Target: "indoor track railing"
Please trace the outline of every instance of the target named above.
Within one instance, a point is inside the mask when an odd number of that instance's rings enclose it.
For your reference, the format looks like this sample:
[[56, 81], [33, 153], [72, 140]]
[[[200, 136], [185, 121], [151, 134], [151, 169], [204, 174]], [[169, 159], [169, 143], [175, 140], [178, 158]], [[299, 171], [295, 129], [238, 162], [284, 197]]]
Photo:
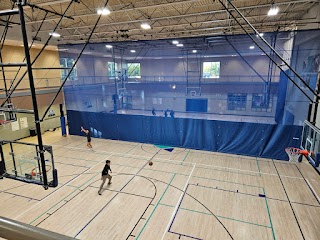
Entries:
[[[255, 75], [223, 75], [218, 78], [201, 78], [200, 81], [202, 83], [231, 82], [246, 82], [259, 83], [263, 83], [259, 76]], [[131, 82], [142, 83], [146, 82], [150, 83], [165, 82], [178, 82], [176, 83], [186, 82], [186, 76], [159, 76], [143, 75], [138, 78], [127, 78], [125, 82]], [[101, 76], [78, 76], [76, 80], [67, 81], [66, 86], [74, 85], [93, 84], [98, 84], [109, 83], [113, 84], [115, 81], [115, 77]], [[279, 81], [279, 75], [273, 75], [272, 78], [275, 82]], [[197, 81], [192, 81], [195, 83], [200, 83]], [[262, 76], [265, 77], [267, 80], [267, 76]]]
[[23, 223], [3, 217], [0, 217], [0, 237], [5, 239], [12, 240], [68, 240], [75, 239], [60, 234], [39, 228]]

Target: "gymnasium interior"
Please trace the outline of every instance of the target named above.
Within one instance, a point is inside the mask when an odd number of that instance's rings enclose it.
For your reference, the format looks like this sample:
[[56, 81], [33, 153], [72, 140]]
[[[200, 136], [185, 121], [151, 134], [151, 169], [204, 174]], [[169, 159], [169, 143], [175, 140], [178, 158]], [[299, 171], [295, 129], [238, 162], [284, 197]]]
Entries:
[[[0, 0], [0, 239], [46, 240], [83, 239], [147, 239], [163, 240], [194, 239], [292, 239], [319, 240], [320, 225], [320, 0], [55, 0]], [[103, 170], [108, 159], [110, 163], [112, 182], [102, 185]]]

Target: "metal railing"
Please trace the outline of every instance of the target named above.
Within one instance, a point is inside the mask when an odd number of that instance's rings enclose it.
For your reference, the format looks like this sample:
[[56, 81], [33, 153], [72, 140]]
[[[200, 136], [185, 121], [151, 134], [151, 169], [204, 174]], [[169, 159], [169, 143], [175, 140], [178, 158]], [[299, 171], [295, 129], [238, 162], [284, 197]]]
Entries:
[[75, 238], [68, 237], [54, 232], [53, 232], [39, 228], [23, 223], [3, 217], [0, 217], [0, 237], [3, 238], [10, 240], [70, 240]]
[[[253, 82], [262, 83], [262, 80], [256, 75], [224, 75], [217, 78], [205, 78], [201, 77], [200, 80], [201, 83], [206, 83], [227, 82]], [[177, 83], [186, 82], [186, 76], [161, 76], [143, 75], [138, 78], [127, 78], [126, 82], [131, 82], [142, 83], [146, 82], [150, 83], [165, 82], [175, 82]], [[67, 81], [66, 86], [75, 85], [93, 84], [114, 83], [115, 79], [114, 77], [102, 76], [77, 76], [77, 80], [71, 81]], [[279, 79], [279, 75], [272, 76], [273, 81], [277, 82]], [[193, 82], [199, 82], [199, 79], [197, 79]], [[262, 76], [265, 77], [267, 80], [267, 76]]]

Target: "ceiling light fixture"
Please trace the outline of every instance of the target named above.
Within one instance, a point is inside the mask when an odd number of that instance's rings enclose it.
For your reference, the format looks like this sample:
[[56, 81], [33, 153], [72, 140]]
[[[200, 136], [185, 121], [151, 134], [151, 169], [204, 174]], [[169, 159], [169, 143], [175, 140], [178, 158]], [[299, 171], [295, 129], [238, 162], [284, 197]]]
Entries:
[[49, 35], [53, 37], [56, 37], [57, 38], [61, 36], [59, 33], [55, 32], [50, 32]]
[[179, 44], [179, 41], [175, 40], [173, 40], [172, 43], [176, 45]]
[[112, 12], [108, 9], [106, 8], [99, 8], [101, 9], [97, 9], [97, 14], [102, 15], [108, 15]]
[[130, 50], [131, 53], [135, 53], [137, 51], [135, 50]]
[[109, 49], [113, 48], [113, 46], [111, 45], [106, 45], [106, 48]]
[[264, 35], [264, 33], [260, 33], [255, 35], [258, 37], [258, 36], [263, 37]]
[[142, 29], [147, 30], [151, 29], [151, 26], [147, 23], [142, 23], [141, 26]]
[[197, 53], [197, 50], [192, 50], [193, 53]]
[[268, 16], [274, 16], [278, 14], [279, 10], [280, 9], [276, 6], [272, 5], [269, 11], [268, 12]]
[[252, 49], [256, 48], [253, 46], [248, 47], [251, 49]]
[[180, 43], [175, 45], [178, 47], [183, 47], [184, 45]]

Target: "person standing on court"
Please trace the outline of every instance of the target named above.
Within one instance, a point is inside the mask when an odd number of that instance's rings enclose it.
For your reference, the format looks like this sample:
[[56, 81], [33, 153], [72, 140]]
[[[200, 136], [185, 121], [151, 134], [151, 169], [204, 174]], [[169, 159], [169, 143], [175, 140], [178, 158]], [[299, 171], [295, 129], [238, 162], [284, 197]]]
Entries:
[[172, 110], [170, 110], [170, 115], [173, 119], [174, 117], [174, 111]]
[[155, 116], [156, 116], [156, 111], [154, 107], [152, 109], [152, 115]]
[[91, 140], [90, 131], [85, 129], [81, 126], [81, 132], [84, 132], [86, 134], [87, 140], [87, 148], [88, 146], [91, 150], [92, 149]]
[[106, 160], [106, 163], [104, 168], [102, 172], [102, 176], [101, 178], [102, 182], [99, 190], [98, 193], [99, 195], [103, 194], [101, 192], [105, 183], [105, 182], [108, 177], [108, 183], [110, 186], [112, 177], [108, 172], [110, 171], [112, 174], [112, 171], [110, 167], [111, 160], [110, 162], [110, 160]]

